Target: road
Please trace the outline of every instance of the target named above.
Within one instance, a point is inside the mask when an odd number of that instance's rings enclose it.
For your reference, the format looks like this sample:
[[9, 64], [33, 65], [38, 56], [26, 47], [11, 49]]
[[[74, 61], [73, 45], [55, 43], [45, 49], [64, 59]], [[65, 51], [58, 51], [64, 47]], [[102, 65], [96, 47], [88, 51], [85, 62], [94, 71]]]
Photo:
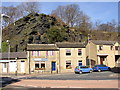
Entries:
[[95, 72], [91, 73], [77, 74], [72, 73], [60, 74], [45, 75], [30, 76], [28, 77], [22, 77], [18, 79], [32, 79], [47, 80], [116, 80], [120, 79], [120, 77], [117, 76], [120, 76], [120, 74], [111, 72], [110, 71], [106, 71], [104, 72]]

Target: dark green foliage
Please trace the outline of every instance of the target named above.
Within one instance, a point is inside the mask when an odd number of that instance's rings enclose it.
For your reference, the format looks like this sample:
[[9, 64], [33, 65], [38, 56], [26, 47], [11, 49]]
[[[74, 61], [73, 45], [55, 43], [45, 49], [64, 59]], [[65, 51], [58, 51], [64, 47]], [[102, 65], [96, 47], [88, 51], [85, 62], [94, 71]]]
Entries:
[[68, 36], [68, 34], [66, 32], [66, 28], [57, 26], [53, 26], [55, 27], [51, 27], [47, 32], [48, 42], [50, 43], [61, 42], [65, 40]]
[[8, 39], [10, 40], [11, 50], [12, 51], [21, 51], [26, 50], [26, 47], [28, 43], [31, 44], [45, 44], [58, 42], [67, 41], [71, 42], [78, 41], [76, 42], [82, 41], [81, 38], [84, 42], [86, 36], [84, 36], [84, 33], [80, 34], [82, 33], [78, 30], [75, 31], [68, 27], [69, 26], [65, 24], [58, 21], [57, 20], [55, 17], [43, 14], [32, 13], [22, 18], [15, 22], [15, 26], [14, 24], [11, 24], [7, 27], [3, 29], [3, 41], [6, 41]]
[[8, 43], [6, 42], [2, 42], [2, 50], [0, 50], [0, 52], [7, 52], [8, 50]]

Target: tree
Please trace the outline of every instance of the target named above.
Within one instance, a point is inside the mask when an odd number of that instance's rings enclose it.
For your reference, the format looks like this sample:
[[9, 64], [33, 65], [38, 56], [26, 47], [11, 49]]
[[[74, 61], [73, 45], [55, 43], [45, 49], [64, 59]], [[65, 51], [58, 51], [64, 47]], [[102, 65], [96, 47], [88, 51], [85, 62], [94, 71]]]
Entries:
[[56, 16], [58, 17], [56, 18], [60, 18], [60, 19], [71, 27], [76, 26], [74, 25], [78, 25], [78, 23], [81, 23], [77, 21], [81, 21], [82, 17], [84, 16], [88, 17], [86, 15], [85, 16], [81, 10], [80, 11], [79, 5], [75, 4], [69, 4], [71, 5], [62, 6], [58, 6], [58, 8], [57, 9], [52, 11], [51, 15]]
[[8, 7], [2, 7], [2, 13], [8, 15], [10, 17], [6, 19], [4, 17], [3, 21], [4, 19], [4, 26], [8, 26], [7, 25], [12, 23], [16, 21], [14, 20], [18, 20], [16, 19], [19, 18], [19, 12], [18, 12], [16, 7], [10, 6]]
[[55, 27], [51, 27], [47, 32], [48, 42], [49, 43], [61, 42], [64, 41], [67, 37], [66, 29], [63, 27], [57, 26], [53, 26]]
[[25, 2], [21, 3], [21, 4], [17, 6], [18, 11], [24, 16], [25, 16], [31, 13], [37, 13], [41, 10], [39, 10], [39, 6], [38, 2]]
[[115, 24], [111, 22], [107, 22], [106, 24], [101, 24], [98, 26], [98, 30], [106, 31], [111, 32], [115, 31], [116, 29]]
[[0, 50], [0, 52], [7, 52], [8, 50], [8, 43], [6, 42], [2, 42], [2, 50]]
[[92, 22], [89, 21], [90, 18], [88, 16], [84, 14], [80, 20], [77, 21], [80, 22], [76, 24], [79, 24], [77, 26], [80, 30], [84, 31], [85, 30], [90, 30], [92, 27]]

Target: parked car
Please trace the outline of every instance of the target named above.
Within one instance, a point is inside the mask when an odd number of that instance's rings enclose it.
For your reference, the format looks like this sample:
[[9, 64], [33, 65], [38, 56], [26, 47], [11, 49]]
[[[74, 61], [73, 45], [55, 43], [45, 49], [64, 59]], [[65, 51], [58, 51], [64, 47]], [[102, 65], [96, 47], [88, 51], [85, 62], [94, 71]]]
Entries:
[[99, 65], [95, 65], [93, 68], [94, 71], [99, 71], [99, 72], [103, 71], [110, 70], [110, 67], [109, 67], [105, 65], [101, 64]]
[[81, 74], [85, 72], [89, 72], [92, 73], [93, 71], [93, 69], [86, 66], [76, 66], [75, 71], [73, 72]]

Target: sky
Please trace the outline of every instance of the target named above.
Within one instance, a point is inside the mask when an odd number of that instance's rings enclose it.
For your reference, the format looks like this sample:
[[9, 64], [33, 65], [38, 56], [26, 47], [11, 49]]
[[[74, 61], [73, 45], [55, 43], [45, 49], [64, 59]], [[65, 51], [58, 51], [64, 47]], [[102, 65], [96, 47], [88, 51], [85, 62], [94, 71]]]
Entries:
[[[93, 23], [99, 20], [100, 22], [105, 23], [112, 21], [114, 19], [116, 21], [118, 21], [118, 2], [39, 2], [40, 6], [41, 13], [48, 14], [50, 14], [52, 10], [55, 10], [58, 6], [62, 6], [70, 4], [78, 4], [80, 8], [80, 10], [81, 10], [90, 17], [90, 18]], [[22, 2], [2, 2], [2, 6], [12, 6], [10, 5], [16, 6], [20, 4]]]

